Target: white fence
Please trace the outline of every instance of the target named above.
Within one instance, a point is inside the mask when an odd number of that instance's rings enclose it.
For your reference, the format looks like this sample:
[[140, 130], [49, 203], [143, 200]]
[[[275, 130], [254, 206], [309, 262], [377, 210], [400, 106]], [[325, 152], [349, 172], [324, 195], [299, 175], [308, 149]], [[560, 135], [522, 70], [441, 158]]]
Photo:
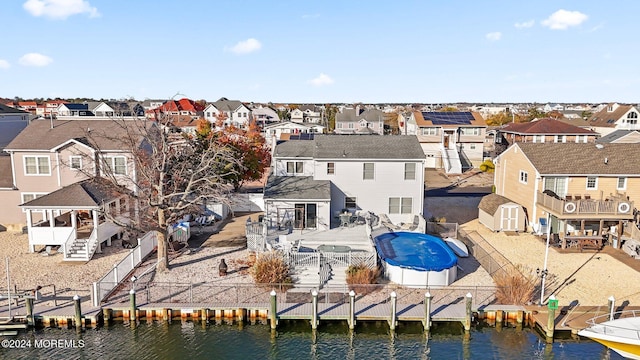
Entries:
[[231, 208], [233, 212], [252, 212], [263, 211], [265, 210], [264, 199], [264, 195], [261, 193], [233, 193], [231, 201]]
[[138, 240], [138, 245], [129, 252], [129, 254], [118, 263], [106, 274], [99, 280], [92, 285], [92, 305], [99, 308], [101, 302], [111, 294], [123, 280], [127, 278], [132, 271], [154, 250], [157, 245], [157, 232], [151, 231]]

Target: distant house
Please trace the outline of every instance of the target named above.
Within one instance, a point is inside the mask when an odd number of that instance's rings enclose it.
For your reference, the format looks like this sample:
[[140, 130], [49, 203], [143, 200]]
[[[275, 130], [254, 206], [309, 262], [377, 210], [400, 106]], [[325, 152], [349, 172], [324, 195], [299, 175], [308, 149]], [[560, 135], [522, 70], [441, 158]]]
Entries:
[[322, 110], [314, 105], [300, 105], [295, 109], [290, 112], [291, 117], [290, 120], [294, 122], [303, 123], [322, 123]]
[[44, 107], [44, 117], [48, 118], [53, 117], [55, 118], [58, 114], [58, 109], [61, 104], [67, 103], [66, 101], [62, 100], [50, 100], [45, 102]]
[[640, 124], [638, 123], [638, 119], [640, 111], [633, 105], [623, 105], [616, 103], [609, 103], [601, 110], [593, 114], [588, 121], [589, 125], [597, 132], [604, 136], [615, 130], [640, 130]]
[[[401, 134], [416, 135], [422, 147], [426, 157], [426, 168], [443, 168], [448, 173], [459, 174], [470, 168], [479, 166], [484, 159], [484, 146], [487, 124], [478, 112], [426, 112], [414, 111], [406, 118], [404, 126], [399, 123]], [[415, 128], [415, 133], [411, 133]]]
[[221, 118], [224, 118], [224, 125], [229, 126], [233, 125], [233, 126], [241, 128], [246, 128], [251, 118], [251, 110], [239, 100], [232, 100], [222, 97], [215, 102], [207, 104], [203, 111], [205, 119], [214, 124]]
[[555, 103], [547, 103], [542, 109], [542, 111], [548, 113], [548, 112], [557, 111], [561, 112], [565, 109], [564, 105], [559, 104]]
[[19, 110], [23, 110], [35, 115], [37, 110], [38, 104], [34, 101], [19, 101], [17, 107]]
[[516, 142], [523, 143], [543, 143], [547, 142], [562, 143], [571, 142], [578, 143], [594, 143], [599, 136], [598, 133], [590, 130], [568, 124], [558, 120], [547, 118], [524, 123], [510, 123], [498, 129], [496, 137], [496, 151], [499, 153], [503, 151], [509, 146]]
[[633, 143], [637, 144], [640, 143], [640, 130], [615, 130], [607, 135], [600, 138], [595, 141], [598, 143]]
[[311, 140], [290, 140], [277, 145], [273, 154], [273, 170], [265, 188], [265, 213], [268, 220], [280, 224], [290, 221], [295, 229], [318, 228], [326, 229], [335, 225], [335, 220], [341, 211], [371, 211], [375, 213], [387, 213], [393, 222], [406, 222], [412, 214], [422, 214], [424, 198], [424, 154], [415, 136], [386, 136], [374, 137], [351, 135], [317, 135]]
[[337, 134], [373, 134], [384, 135], [384, 126], [385, 114], [381, 111], [377, 109], [366, 109], [358, 106], [354, 108], [345, 108], [336, 114], [335, 119], [335, 127], [334, 132]]
[[615, 224], [620, 229], [623, 222], [633, 220], [636, 207], [640, 200], [640, 162], [635, 161], [628, 155], [638, 153], [638, 144], [550, 143], [515, 143], [495, 159], [495, 193], [505, 197], [522, 206], [527, 214], [527, 222], [531, 230], [537, 231], [546, 224], [550, 224], [552, 234], [559, 234], [560, 239], [570, 234], [590, 232], [598, 237]]
[[146, 99], [141, 104], [145, 111], [148, 111], [156, 109], [163, 105], [166, 100], [154, 99]]
[[57, 116], [60, 117], [68, 116], [69, 117], [87, 117], [94, 116], [93, 112], [89, 109], [89, 105], [86, 103], [63, 103], [58, 106], [57, 112]]
[[[27, 126], [29, 122], [30, 115], [28, 112], [10, 107], [0, 103], [0, 156], [5, 155], [1, 153], [5, 146]], [[0, 169], [1, 173], [4, 169]]]
[[284, 134], [320, 134], [324, 132], [324, 126], [317, 124], [309, 124], [297, 123], [289, 121], [267, 124], [263, 128], [263, 136], [265, 137], [267, 145], [274, 146], [278, 140], [280, 140]]
[[255, 108], [252, 111], [252, 117], [258, 124], [263, 125], [279, 122], [280, 120], [278, 113], [274, 110], [268, 107], [259, 106], [261, 107]]

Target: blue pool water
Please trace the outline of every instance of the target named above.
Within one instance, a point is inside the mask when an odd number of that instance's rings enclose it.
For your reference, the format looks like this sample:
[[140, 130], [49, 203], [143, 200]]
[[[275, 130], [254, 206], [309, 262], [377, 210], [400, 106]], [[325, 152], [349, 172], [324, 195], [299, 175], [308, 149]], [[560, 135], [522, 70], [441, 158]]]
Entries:
[[456, 256], [443, 240], [432, 235], [408, 232], [392, 232], [376, 236], [374, 242], [379, 256], [387, 263], [391, 265], [414, 270], [423, 271], [441, 271], [456, 266], [458, 261]]

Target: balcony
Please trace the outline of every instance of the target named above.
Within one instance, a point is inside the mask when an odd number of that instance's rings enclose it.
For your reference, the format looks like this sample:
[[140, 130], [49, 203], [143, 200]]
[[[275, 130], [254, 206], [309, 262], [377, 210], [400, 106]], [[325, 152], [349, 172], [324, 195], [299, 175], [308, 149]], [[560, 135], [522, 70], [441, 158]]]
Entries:
[[621, 198], [614, 198], [602, 200], [590, 199], [581, 199], [577, 200], [572, 198], [572, 200], [559, 199], [553, 196], [538, 191], [537, 204], [547, 211], [561, 219], [621, 219], [633, 219], [634, 202]]

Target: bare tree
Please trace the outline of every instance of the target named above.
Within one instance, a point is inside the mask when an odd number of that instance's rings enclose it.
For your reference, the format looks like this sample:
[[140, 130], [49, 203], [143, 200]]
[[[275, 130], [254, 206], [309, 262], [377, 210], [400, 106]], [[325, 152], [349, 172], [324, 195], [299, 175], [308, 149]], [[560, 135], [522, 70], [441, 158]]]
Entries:
[[[144, 232], [152, 230], [158, 231], [157, 254], [158, 258], [157, 271], [164, 271], [168, 269], [168, 244], [169, 226], [182, 218], [187, 214], [196, 214], [204, 209], [203, 205], [211, 201], [228, 203], [228, 194], [233, 188], [225, 179], [242, 167], [230, 148], [214, 137], [206, 138], [191, 136], [172, 126], [173, 114], [160, 114], [155, 122], [142, 118], [122, 118], [107, 120], [112, 122], [113, 126], [110, 131], [87, 131], [86, 135], [89, 142], [98, 150], [93, 162], [99, 164], [96, 171], [88, 170], [88, 175], [107, 179], [120, 193], [129, 196], [133, 204], [132, 216], [128, 222], [123, 222], [111, 216], [110, 220], [135, 231]], [[115, 161], [112, 153], [100, 149], [100, 143], [119, 143], [122, 152], [119, 163]], [[122, 155], [126, 160], [123, 164]]]

